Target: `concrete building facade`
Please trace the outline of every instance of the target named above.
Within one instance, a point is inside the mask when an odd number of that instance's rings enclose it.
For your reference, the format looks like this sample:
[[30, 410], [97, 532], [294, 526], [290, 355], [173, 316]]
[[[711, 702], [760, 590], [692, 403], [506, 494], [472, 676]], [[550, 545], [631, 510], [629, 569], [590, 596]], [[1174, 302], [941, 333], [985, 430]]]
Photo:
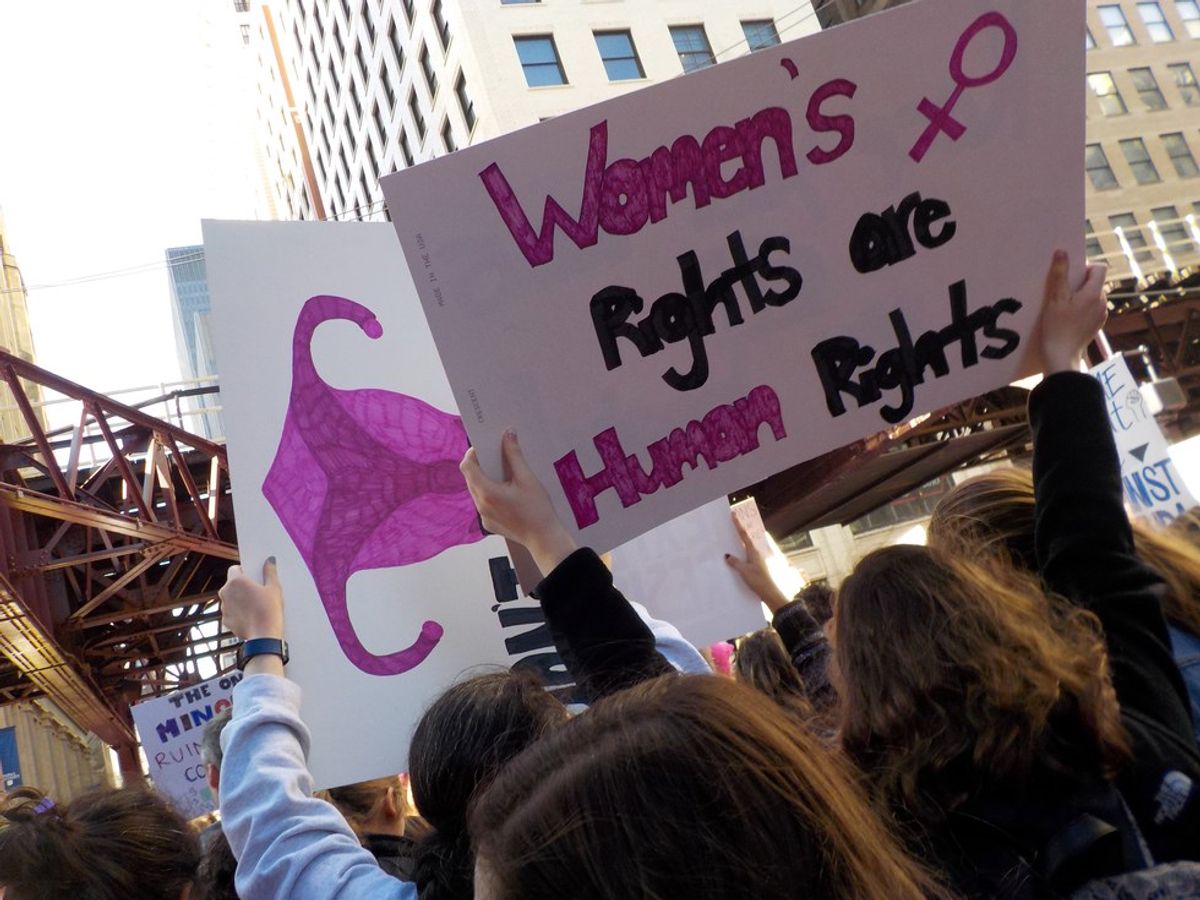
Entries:
[[[279, 191], [288, 218], [381, 219], [384, 215], [379, 176], [575, 109], [817, 30], [819, 24], [810, 4], [786, 0], [533, 0], [282, 0], [277, 8], [262, 3], [256, 50], [264, 63], [277, 53], [283, 60], [282, 72], [260, 74], [263, 120], [273, 123], [266, 139], [280, 146]], [[300, 123], [301, 145], [292, 149], [279, 134], [290, 108]], [[279, 85], [292, 99], [281, 104]], [[306, 157], [312, 178], [306, 179]]]
[[[166, 255], [177, 354], [182, 377], [189, 387], [199, 389], [216, 383], [217, 368], [211, 333], [211, 307], [203, 245], [168, 248]], [[183, 423], [188, 429], [212, 440], [224, 435], [216, 393], [208, 393], [186, 398], [190, 421]]]
[[[0, 347], [29, 362], [35, 362], [34, 342], [29, 318], [26, 288], [16, 258], [11, 249], [2, 211], [0, 213]], [[29, 436], [30, 429], [25, 418], [17, 407], [13, 393], [6, 385], [0, 384], [0, 442], [14, 442]], [[26, 383], [25, 388], [38, 420], [45, 426], [45, 419], [40, 407], [42, 397], [40, 387]]]

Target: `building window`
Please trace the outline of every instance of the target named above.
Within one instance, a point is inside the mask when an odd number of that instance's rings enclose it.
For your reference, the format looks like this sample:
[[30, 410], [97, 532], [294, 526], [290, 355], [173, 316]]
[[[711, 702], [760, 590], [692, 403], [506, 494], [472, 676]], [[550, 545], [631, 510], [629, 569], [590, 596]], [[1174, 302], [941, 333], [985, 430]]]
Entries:
[[1098, 7], [1098, 14], [1108, 34], [1110, 42], [1114, 47], [1120, 47], [1133, 45], [1135, 40], [1121, 7], [1116, 5], [1106, 5]]
[[381, 78], [388, 109], [389, 116], [395, 111], [396, 105], [395, 85], [393, 79], [393, 74], [390, 66], [384, 63], [381, 68]]
[[460, 70], [455, 85], [455, 92], [465, 125], [469, 134], [473, 130], [476, 122], [476, 116], [471, 98], [468, 93], [464, 74]]
[[1087, 79], [1091, 89], [1098, 99], [1101, 109], [1105, 116], [1116, 116], [1123, 115], [1127, 112], [1127, 108], [1109, 72], [1088, 74]]
[[1135, 260], [1140, 263], [1148, 263], [1153, 261], [1153, 254], [1143, 233], [1137, 222], [1136, 217], [1130, 213], [1109, 216], [1109, 220], [1114, 229], [1120, 229], [1134, 254]]
[[1200, 171], [1186, 138], [1182, 133], [1168, 133], [1161, 136], [1162, 140], [1178, 176], [1182, 178], [1191, 178], [1200, 175]]
[[1176, 0], [1176, 10], [1183, 22], [1188, 33], [1191, 38], [1200, 38], [1200, 4], [1195, 0]]
[[361, 217], [365, 217], [368, 213], [368, 211], [373, 204], [365, 172], [360, 173], [359, 183], [361, 198], [361, 207], [362, 212]]
[[1120, 145], [1125, 158], [1139, 185], [1153, 184], [1161, 181], [1159, 174], [1148, 152], [1145, 142], [1142, 138], [1120, 140]]
[[418, 134], [418, 140], [424, 140], [426, 129], [425, 121], [420, 108], [416, 92], [412, 91], [409, 95], [408, 102], [408, 107]]
[[774, 20], [770, 19], [741, 21], [741, 25], [749, 48], [751, 52], [780, 44], [780, 38]]
[[1161, 111], [1168, 107], [1155, 76], [1150, 68], [1146, 67], [1130, 68], [1129, 74], [1147, 111]]
[[689, 73], [715, 64], [715, 59], [703, 25], [672, 26], [669, 30], [684, 72]]
[[454, 139], [452, 126], [450, 120], [446, 119], [443, 124], [441, 131], [441, 136], [443, 144], [447, 152], [453, 152], [457, 150], [458, 146]]
[[530, 36], [514, 37], [515, 47], [529, 87], [568, 84], [567, 79], [559, 58], [554, 40], [550, 34]]
[[1093, 187], [1098, 191], [1110, 190], [1120, 186], [1115, 176], [1103, 147], [1099, 144], [1090, 144], [1086, 146], [1085, 163], [1086, 170]]
[[413, 21], [415, 14], [415, 0], [403, 0], [403, 6], [407, 19], [410, 23]]
[[361, 124], [363, 120], [361, 104], [357, 92], [351, 82], [349, 93], [349, 98], [350, 106], [353, 111], [356, 124]]
[[608, 77], [610, 81], [634, 80], [644, 78], [644, 72], [630, 33], [626, 31], [595, 32], [594, 37]]
[[248, 24], [240, 24], [240, 30], [243, 44], [247, 46], [250, 44], [251, 36], [251, 26]]
[[235, 12], [249, 12], [249, 0], [234, 0], [234, 6]]
[[1091, 221], [1085, 219], [1086, 237], [1086, 246], [1085, 251], [1088, 258], [1093, 260], [1103, 258], [1105, 254], [1102, 246], [1094, 231]]
[[445, 18], [443, 4], [442, 0], [434, 0], [432, 7], [432, 14], [441, 43], [443, 50], [447, 49], [451, 40], [451, 36], [448, 24]]
[[1200, 105], [1200, 86], [1197, 82], [1196, 76], [1190, 64], [1186, 63], [1171, 64], [1169, 67], [1176, 85], [1186, 105], [1191, 106]]
[[1192, 252], [1192, 242], [1185, 223], [1181, 219], [1177, 207], [1172, 205], [1151, 209], [1152, 220], [1167, 247], [1168, 252], [1176, 255]]
[[375, 18], [368, 8], [366, 0], [364, 1], [360, 9], [360, 17], [364, 24], [369, 48], [373, 50], [375, 44], [377, 33], [376, 35]]
[[377, 134], [381, 142], [386, 144], [387, 136], [384, 125], [383, 117], [380, 106], [374, 105], [372, 112], [372, 116], [376, 129]]
[[344, 46], [339, 31], [334, 30], [332, 34], [334, 47], [336, 54], [332, 61], [334, 70], [340, 69], [345, 55]]
[[1096, 48], [1096, 43], [1089, 27], [1085, 28], [1085, 50], [1092, 50]]
[[1153, 42], [1158, 43], [1173, 41], [1174, 36], [1166, 19], [1159, 3], [1155, 0], [1148, 0], [1148, 2], [1138, 2], [1137, 8], [1145, 26]]
[[419, 63], [429, 90], [431, 101], [436, 94], [438, 85], [436, 74], [431, 61], [428, 46], [422, 46], [419, 56]]
[[400, 35], [395, 19], [392, 19], [389, 25], [388, 32], [388, 39], [393, 51], [397, 65], [398, 71], [402, 70], [405, 58], [403, 48], [403, 40]]
[[344, 209], [341, 193], [337, 185], [334, 183], [331, 187], [330, 200], [330, 217], [336, 219]]
[[399, 137], [399, 145], [406, 167], [412, 167], [414, 164], [414, 158], [410, 146], [406, 130], [401, 130]]
[[940, 500], [948, 494], [954, 486], [953, 478], [947, 475], [938, 478], [849, 524], [849, 531], [854, 535], [915, 521], [930, 516]]
[[361, 44], [356, 44], [355, 49], [355, 56], [361, 80], [364, 90], [369, 82], [368, 71], [366, 63], [363, 57]]

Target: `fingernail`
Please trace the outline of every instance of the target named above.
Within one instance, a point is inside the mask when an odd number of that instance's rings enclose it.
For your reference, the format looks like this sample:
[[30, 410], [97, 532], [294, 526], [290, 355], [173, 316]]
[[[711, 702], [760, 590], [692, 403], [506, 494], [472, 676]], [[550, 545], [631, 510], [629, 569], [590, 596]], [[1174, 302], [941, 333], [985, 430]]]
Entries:
[[271, 556], [267, 558], [267, 563], [273, 566], [277, 564], [275, 556]]
[[1055, 263], [1062, 263], [1067, 261], [1068, 255], [1066, 251], [1060, 249], [1055, 251], [1054, 258]]
[[733, 558], [731, 554], [727, 553], [723, 556], [727, 562], [732, 560]]
[[505, 437], [513, 442], [518, 442], [517, 434], [515, 430], [510, 428], [505, 431]]

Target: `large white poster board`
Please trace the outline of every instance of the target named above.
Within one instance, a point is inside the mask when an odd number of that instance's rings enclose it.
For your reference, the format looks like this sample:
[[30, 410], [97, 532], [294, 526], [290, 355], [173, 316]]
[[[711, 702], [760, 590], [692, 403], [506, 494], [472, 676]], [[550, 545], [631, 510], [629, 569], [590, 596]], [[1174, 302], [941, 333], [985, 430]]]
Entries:
[[1128, 508], [1133, 515], [1159, 525], [1166, 525], [1197, 505], [1169, 451], [1169, 446], [1157, 422], [1147, 406], [1124, 356], [1117, 356], [1092, 368], [1090, 372], [1102, 385], [1119, 458], [1124, 491]]
[[1084, 102], [1084, 0], [925, 0], [664, 83], [395, 174], [381, 183], [468, 431], [486, 467], [499, 474], [499, 435], [512, 426], [564, 519], [586, 543], [603, 550], [783, 468], [934, 409], [1016, 380], [1037, 364], [1028, 355], [1051, 251], [1062, 246], [1082, 269]]
[[[242, 564], [253, 574], [267, 556], [276, 555], [285, 590], [287, 633], [292, 655], [287, 674], [304, 688], [303, 716], [313, 735], [310, 767], [319, 786], [335, 786], [404, 770], [411, 731], [427, 703], [467, 671], [484, 663], [509, 665], [549, 643], [512, 638], [499, 613], [489, 560], [506, 556], [502, 539], [483, 536], [457, 466], [467, 446], [451, 393], [391, 228], [382, 224], [206, 222], [204, 236]], [[536, 609], [521, 624], [534, 628]]]
[[208, 785], [206, 767], [201, 757], [200, 743], [206, 726], [214, 717], [230, 707], [233, 687], [242, 679], [240, 673], [230, 673], [160, 697], [145, 700], [131, 707], [131, 713], [147, 762], [150, 777], [158, 791], [170, 798], [183, 816], [191, 819], [215, 810], [217, 803]]

